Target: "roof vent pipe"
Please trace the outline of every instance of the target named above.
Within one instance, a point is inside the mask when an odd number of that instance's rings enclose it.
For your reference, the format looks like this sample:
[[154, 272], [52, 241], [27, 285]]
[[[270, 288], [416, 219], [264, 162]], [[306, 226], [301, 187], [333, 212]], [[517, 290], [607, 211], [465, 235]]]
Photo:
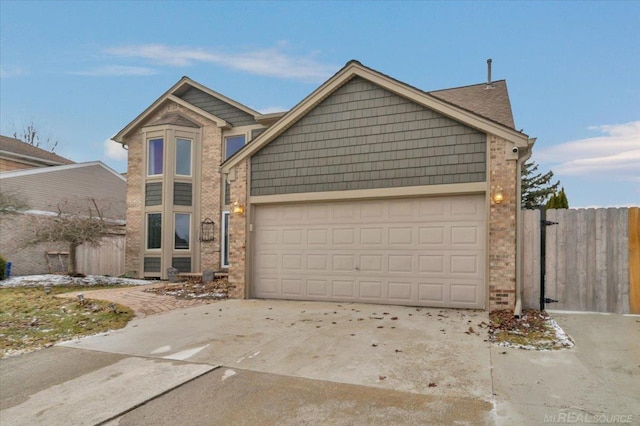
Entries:
[[491, 73], [492, 59], [490, 58], [488, 59], [487, 60], [487, 72], [488, 70], [487, 84], [486, 89], [491, 89], [493, 88], [492, 81]]

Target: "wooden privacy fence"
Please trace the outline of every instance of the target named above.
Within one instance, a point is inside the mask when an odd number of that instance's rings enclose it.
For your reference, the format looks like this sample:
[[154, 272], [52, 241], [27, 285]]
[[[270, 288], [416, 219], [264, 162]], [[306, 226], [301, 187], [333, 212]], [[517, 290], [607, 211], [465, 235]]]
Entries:
[[124, 235], [112, 235], [104, 237], [99, 246], [93, 246], [86, 244], [79, 246], [76, 253], [77, 268], [80, 273], [87, 275], [102, 275], [119, 276], [125, 273], [125, 241], [126, 239]]
[[[640, 208], [572, 209], [546, 210], [546, 220], [558, 223], [546, 227], [545, 297], [558, 301], [546, 305], [547, 309], [640, 314]], [[523, 210], [521, 224], [521, 254], [522, 258], [521, 281], [523, 288], [523, 307], [539, 309], [540, 293], [540, 262], [541, 221], [539, 210]]]

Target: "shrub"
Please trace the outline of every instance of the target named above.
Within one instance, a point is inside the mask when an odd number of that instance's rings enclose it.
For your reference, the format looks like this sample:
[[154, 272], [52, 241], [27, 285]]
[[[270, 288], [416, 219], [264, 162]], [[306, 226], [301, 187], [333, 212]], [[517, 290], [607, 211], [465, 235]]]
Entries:
[[4, 280], [5, 278], [7, 262], [5, 258], [2, 256], [0, 256], [0, 280]]

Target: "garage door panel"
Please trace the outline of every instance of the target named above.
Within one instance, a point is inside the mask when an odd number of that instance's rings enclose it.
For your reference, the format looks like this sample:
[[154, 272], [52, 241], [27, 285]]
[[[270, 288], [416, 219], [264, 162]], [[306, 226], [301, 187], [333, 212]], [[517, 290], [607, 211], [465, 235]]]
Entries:
[[332, 290], [331, 296], [336, 300], [340, 300], [355, 299], [355, 280], [334, 280], [331, 282]]
[[282, 296], [286, 297], [289, 296], [303, 296], [305, 287], [302, 279], [292, 279], [288, 278], [282, 280]]
[[450, 285], [451, 293], [451, 302], [457, 304], [466, 304], [471, 305], [475, 304], [477, 297], [478, 290], [477, 286], [472, 283], [465, 284], [457, 282]]
[[329, 289], [328, 280], [324, 279], [308, 279], [307, 282], [307, 296], [315, 298], [320, 298], [325, 299], [330, 296]]
[[412, 296], [414, 294], [412, 282], [404, 282], [390, 281], [388, 284], [388, 300], [395, 303], [408, 304], [414, 300]]
[[445, 274], [445, 257], [441, 254], [436, 255], [419, 255], [419, 265], [418, 272], [426, 274]]
[[442, 282], [424, 282], [418, 284], [418, 301], [424, 303], [440, 305], [446, 303], [448, 298], [447, 286], [446, 286], [444, 281]]
[[413, 241], [414, 237], [416, 233], [413, 227], [389, 227], [388, 230], [388, 240], [389, 244], [394, 245], [411, 245]]
[[381, 281], [359, 281], [359, 295], [360, 299], [367, 299], [371, 301], [381, 302], [385, 300], [384, 283]]
[[384, 227], [378, 227], [376, 228], [360, 228], [360, 245], [374, 246], [383, 244]]
[[307, 300], [343, 301], [424, 306], [483, 308], [485, 292], [485, 254], [484, 195], [471, 196], [441, 197], [275, 205], [259, 205], [254, 208], [252, 286], [255, 297]]

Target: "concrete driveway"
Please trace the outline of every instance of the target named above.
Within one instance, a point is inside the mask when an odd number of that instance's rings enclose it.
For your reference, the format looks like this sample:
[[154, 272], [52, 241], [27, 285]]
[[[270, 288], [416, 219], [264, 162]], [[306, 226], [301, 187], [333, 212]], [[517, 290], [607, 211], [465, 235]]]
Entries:
[[51, 349], [1, 361], [0, 424], [108, 424], [112, 425], [309, 424], [522, 424], [563, 423], [563, 416], [617, 416], [635, 425], [640, 419], [640, 318], [616, 315], [553, 315], [576, 341], [575, 349], [550, 352], [527, 351], [491, 346], [481, 325], [488, 322], [486, 312], [349, 304], [246, 300], [230, 300], [132, 321], [125, 329], [64, 344]]

